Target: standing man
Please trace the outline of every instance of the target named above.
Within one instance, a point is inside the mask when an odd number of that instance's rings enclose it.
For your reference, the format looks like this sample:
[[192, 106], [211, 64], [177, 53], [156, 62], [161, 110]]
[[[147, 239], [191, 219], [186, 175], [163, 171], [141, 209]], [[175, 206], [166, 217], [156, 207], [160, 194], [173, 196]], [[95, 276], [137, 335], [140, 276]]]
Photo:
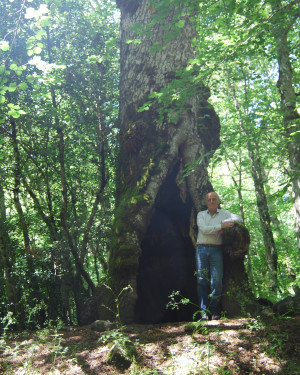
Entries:
[[242, 221], [242, 218], [227, 211], [219, 208], [220, 200], [217, 192], [211, 192], [206, 195], [206, 202], [208, 209], [198, 213], [197, 218], [198, 233], [196, 255], [197, 277], [197, 288], [199, 305], [201, 309], [202, 320], [208, 320], [210, 316], [213, 319], [220, 319], [223, 270], [222, 228], [234, 227], [234, 221]]

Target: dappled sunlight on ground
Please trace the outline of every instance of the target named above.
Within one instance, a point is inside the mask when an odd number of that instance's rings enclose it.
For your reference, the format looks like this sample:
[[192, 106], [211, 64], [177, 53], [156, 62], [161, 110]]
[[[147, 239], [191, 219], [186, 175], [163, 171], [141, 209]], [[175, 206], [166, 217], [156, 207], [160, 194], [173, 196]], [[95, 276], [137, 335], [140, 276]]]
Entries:
[[0, 374], [15, 374], [19, 375], [44, 374], [50, 375], [65, 374], [69, 375], [128, 374], [184, 375], [203, 374], [273, 374], [296, 375], [300, 366], [300, 336], [299, 331], [300, 317], [286, 319], [273, 319], [265, 324], [253, 319], [240, 319], [213, 321], [199, 325], [196, 331], [187, 328], [187, 323], [178, 323], [147, 325], [132, 325], [124, 327], [122, 334], [128, 336], [135, 345], [138, 354], [135, 362], [126, 370], [121, 371], [108, 364], [106, 359], [112, 340], [122, 337], [114, 331], [105, 334], [93, 331], [88, 327], [71, 327], [55, 332], [47, 330], [35, 332], [25, 332], [1, 339], [0, 344]]

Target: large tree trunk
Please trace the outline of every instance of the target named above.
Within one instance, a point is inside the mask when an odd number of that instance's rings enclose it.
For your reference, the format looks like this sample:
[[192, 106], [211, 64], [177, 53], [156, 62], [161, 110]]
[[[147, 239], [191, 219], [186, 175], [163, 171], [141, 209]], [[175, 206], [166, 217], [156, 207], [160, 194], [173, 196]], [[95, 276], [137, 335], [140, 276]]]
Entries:
[[[154, 104], [148, 111], [139, 112], [138, 108], [147, 100], [151, 92], [166, 88], [175, 77], [174, 70], [185, 67], [194, 56], [191, 40], [195, 35], [195, 30], [188, 17], [181, 17], [185, 22], [180, 35], [162, 48], [152, 53], [148, 52], [153, 44], [162, 42], [162, 35], [171, 29], [172, 15], [176, 14], [171, 4], [162, 24], [157, 24], [153, 27], [151, 38], [148, 33], [140, 36], [141, 43], [126, 43], [137, 37], [131, 28], [138, 23], [146, 26], [158, 11], [146, 1], [118, 1], [121, 11], [121, 71], [120, 94], [120, 152], [118, 164], [117, 203], [115, 218], [113, 247], [109, 258], [109, 269], [113, 288], [119, 301], [119, 311], [122, 322], [155, 322], [192, 319], [190, 308], [173, 312], [165, 309], [169, 295], [176, 289], [196, 303], [196, 285], [194, 255], [195, 215], [197, 211], [203, 208], [202, 203], [204, 195], [212, 189], [206, 170], [208, 160], [207, 155], [219, 145], [219, 120], [211, 105], [207, 101], [209, 95], [207, 89], [200, 85], [187, 84], [178, 94], [187, 96], [184, 108], [173, 122], [167, 120], [166, 116], [158, 122], [158, 104]], [[184, 167], [195, 162], [194, 171], [180, 184], [180, 178]], [[130, 284], [131, 290], [124, 290]]]

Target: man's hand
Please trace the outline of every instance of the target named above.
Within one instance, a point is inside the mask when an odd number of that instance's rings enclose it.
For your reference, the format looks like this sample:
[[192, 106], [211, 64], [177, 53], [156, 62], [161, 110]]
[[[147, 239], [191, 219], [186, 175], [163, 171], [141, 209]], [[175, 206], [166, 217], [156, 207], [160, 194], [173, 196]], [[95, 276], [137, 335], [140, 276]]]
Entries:
[[222, 230], [224, 228], [234, 227], [232, 226], [234, 226], [234, 222], [230, 221], [225, 221], [227, 222], [223, 222], [221, 225]]

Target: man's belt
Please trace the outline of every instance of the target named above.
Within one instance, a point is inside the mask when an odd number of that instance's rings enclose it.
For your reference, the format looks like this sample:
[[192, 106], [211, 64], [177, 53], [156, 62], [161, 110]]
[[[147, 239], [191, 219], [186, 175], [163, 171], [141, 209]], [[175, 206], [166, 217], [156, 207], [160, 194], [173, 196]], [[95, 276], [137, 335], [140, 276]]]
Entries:
[[220, 244], [198, 244], [198, 246], [214, 247], [221, 247], [224, 245]]

